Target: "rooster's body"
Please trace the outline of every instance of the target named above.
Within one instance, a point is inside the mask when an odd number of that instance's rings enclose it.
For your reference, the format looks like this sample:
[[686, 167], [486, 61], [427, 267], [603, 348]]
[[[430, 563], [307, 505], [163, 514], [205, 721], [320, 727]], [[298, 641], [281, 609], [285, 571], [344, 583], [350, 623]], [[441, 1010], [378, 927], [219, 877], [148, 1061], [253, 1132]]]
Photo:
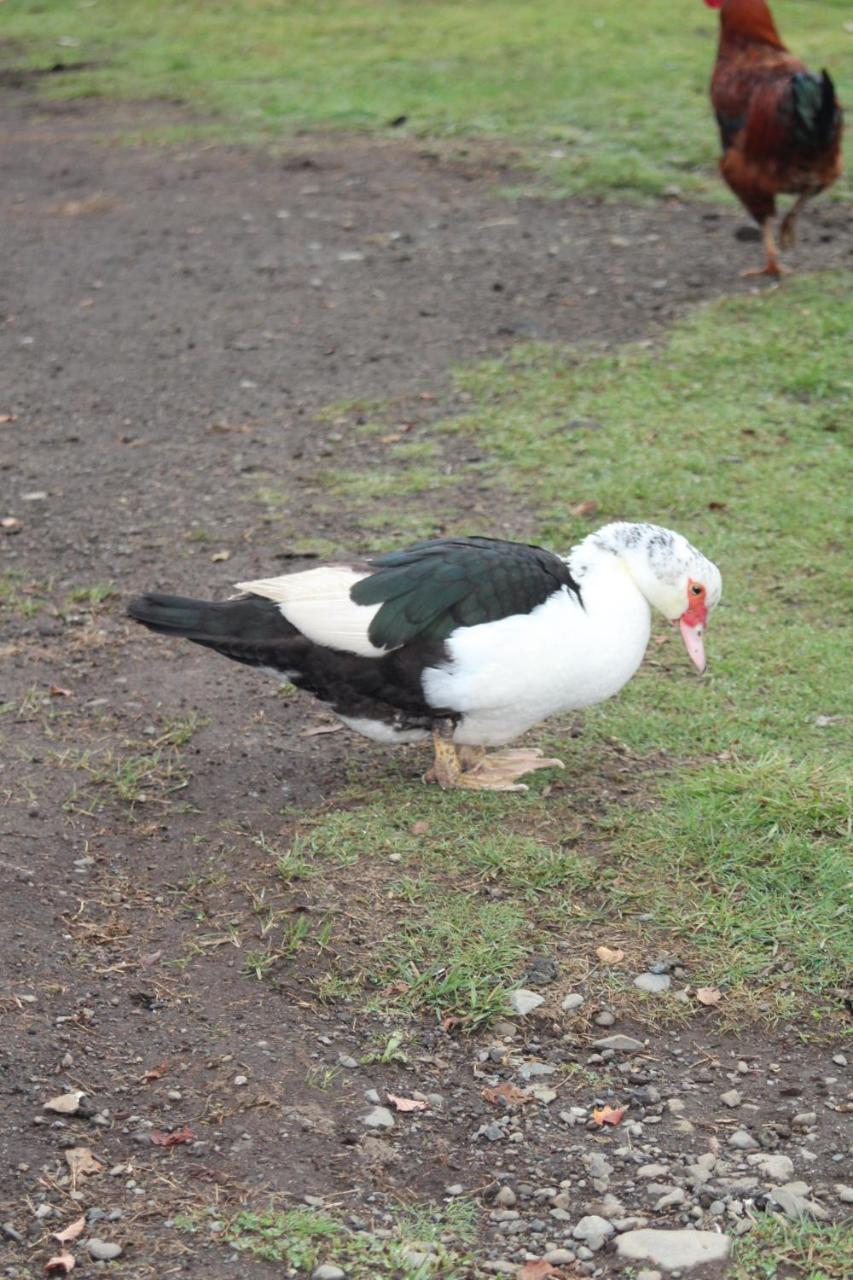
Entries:
[[794, 243], [796, 218], [806, 200], [830, 186], [841, 173], [842, 115], [831, 78], [825, 70], [817, 77], [785, 48], [765, 0], [705, 0], [710, 7], [721, 9], [720, 44], [711, 83], [711, 98], [721, 135], [723, 151], [720, 167], [723, 178], [761, 228], [766, 252], [766, 266], [744, 274], [782, 274], [772, 232], [778, 194], [790, 194], [797, 197], [781, 224], [780, 239], [783, 248]]

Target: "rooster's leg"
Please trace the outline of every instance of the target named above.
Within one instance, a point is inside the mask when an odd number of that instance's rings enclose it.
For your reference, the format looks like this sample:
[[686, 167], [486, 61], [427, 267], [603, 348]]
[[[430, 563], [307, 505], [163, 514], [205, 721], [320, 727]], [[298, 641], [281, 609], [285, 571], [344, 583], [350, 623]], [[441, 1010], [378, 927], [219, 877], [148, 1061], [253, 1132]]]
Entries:
[[745, 278], [763, 275], [769, 275], [777, 278], [790, 273], [790, 269], [782, 266], [778, 257], [778, 253], [773, 235], [771, 219], [767, 218], [761, 223], [762, 235], [766, 256], [766, 262], [763, 267], [744, 270], [741, 275]]
[[804, 193], [799, 195], [782, 220], [780, 227], [780, 246], [786, 249], [792, 247], [796, 241], [796, 220], [801, 210], [808, 198], [808, 194]]

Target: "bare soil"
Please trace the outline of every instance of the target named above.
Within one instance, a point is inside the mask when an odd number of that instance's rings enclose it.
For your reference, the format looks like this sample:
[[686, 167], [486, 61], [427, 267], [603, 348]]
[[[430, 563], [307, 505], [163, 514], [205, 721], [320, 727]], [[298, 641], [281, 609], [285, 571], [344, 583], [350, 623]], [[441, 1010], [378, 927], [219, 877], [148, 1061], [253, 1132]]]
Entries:
[[[666, 1162], [707, 1151], [746, 1119], [765, 1149], [784, 1149], [835, 1217], [846, 1091], [832, 1046], [803, 1044], [795, 1028], [725, 1037], [710, 1012], [679, 1032], [619, 1022], [613, 1029], [647, 1041], [644, 1054], [589, 1064], [590, 1043], [603, 1029], [559, 1012], [559, 976], [542, 1010], [501, 1040], [507, 1053], [483, 1060], [496, 1035], [460, 1037], [427, 1021], [410, 1026], [408, 1061], [339, 1068], [340, 1054], [358, 1060], [387, 1043], [390, 1025], [318, 990], [329, 956], [308, 945], [269, 982], [244, 973], [245, 946], [269, 910], [335, 921], [335, 961], [357, 967], [360, 941], [381, 926], [382, 887], [346, 873], [306, 889], [281, 883], [270, 846], [285, 846], [294, 814], [330, 806], [352, 770], [386, 769], [386, 752], [344, 733], [299, 736], [325, 719], [309, 700], [282, 702], [252, 673], [128, 628], [121, 596], [146, 587], [221, 594], [227, 583], [271, 570], [336, 532], [326, 508], [313, 520], [310, 475], [329, 453], [318, 410], [339, 399], [441, 394], [451, 363], [500, 351], [523, 338], [606, 344], [657, 335], [695, 301], [747, 287], [736, 275], [759, 251], [734, 239], [738, 215], [675, 201], [646, 207], [504, 196], [513, 157], [405, 144], [305, 137], [276, 155], [231, 146], [119, 146], [115, 132], [159, 108], [46, 107], [10, 81], [1, 99], [0, 209], [4, 265], [0, 287], [0, 483], [4, 570], [15, 583], [3, 617], [0, 903], [2, 1038], [0, 1053], [0, 1219], [9, 1226], [5, 1276], [37, 1276], [54, 1247], [47, 1236], [93, 1205], [106, 1214], [91, 1230], [123, 1245], [116, 1275], [237, 1274], [229, 1249], [171, 1226], [180, 1209], [323, 1196], [339, 1215], [382, 1226], [385, 1208], [461, 1186], [488, 1206], [501, 1177], [540, 1188], [578, 1174], [573, 1222], [602, 1197], [578, 1162], [592, 1149], [615, 1159], [610, 1189], [656, 1225], [682, 1225], [683, 1207], [654, 1213], [639, 1193], [623, 1135], [558, 1120], [565, 1107], [620, 1100], [652, 1081], [661, 1097], [632, 1104]], [[569, 1066], [558, 1103], [523, 1108], [520, 1143], [475, 1136], [496, 1115], [481, 1089], [537, 1060]], [[851, 264], [843, 210], [824, 204], [805, 218], [799, 259], [815, 269]], [[382, 1138], [364, 1138], [365, 1089], [444, 1096]], [[511, 1237], [484, 1211], [480, 1258], [521, 1259], [537, 1240], [563, 1239], [544, 1205], [545, 1235]], [[273, 476], [302, 532], [298, 547], [281, 544], [257, 490]], [[603, 777], [578, 782], [583, 804], [617, 794], [627, 772], [614, 754]], [[68, 1147], [90, 1147], [105, 1171], [74, 1186], [64, 1155]], [[718, 1102], [740, 1060], [749, 1111], [734, 1116]], [[77, 1116], [50, 1116], [43, 1102], [74, 1087], [87, 1095]], [[190, 1126], [193, 1140], [169, 1147], [152, 1144], [151, 1133]], [[207, 718], [184, 743], [175, 724], [197, 713]], [[402, 752], [400, 770], [417, 786], [420, 757]], [[103, 582], [118, 585], [102, 602], [78, 593]], [[585, 1269], [611, 1272], [616, 1257], [605, 1249]], [[814, 1123], [797, 1129], [793, 1115], [811, 1110]], [[668, 1097], [685, 1100], [686, 1112], [666, 1110]], [[96, 1269], [78, 1249], [78, 1274]]]

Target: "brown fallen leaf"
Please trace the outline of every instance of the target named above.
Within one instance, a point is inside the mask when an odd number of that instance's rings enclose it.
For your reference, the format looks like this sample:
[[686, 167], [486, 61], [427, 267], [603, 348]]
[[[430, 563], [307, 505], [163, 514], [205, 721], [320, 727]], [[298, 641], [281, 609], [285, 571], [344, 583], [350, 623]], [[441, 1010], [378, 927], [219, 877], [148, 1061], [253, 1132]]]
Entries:
[[618, 964], [623, 960], [625, 955], [624, 951], [617, 949], [612, 949], [606, 946], [600, 946], [596, 948], [596, 954], [598, 958], [603, 964], [612, 965]]
[[148, 1083], [155, 1081], [161, 1078], [167, 1073], [169, 1066], [168, 1060], [165, 1060], [156, 1067], [149, 1069], [142, 1075], [141, 1082]]
[[696, 990], [696, 997], [699, 1002], [707, 1006], [712, 1006], [718, 1004], [722, 998], [722, 994], [719, 989], [712, 987], [704, 987]]
[[420, 819], [412, 824], [409, 829], [409, 834], [415, 836], [419, 836], [427, 834], [429, 830], [429, 822]]
[[72, 691], [59, 685], [51, 684], [49, 687], [49, 695], [55, 697], [72, 697], [73, 695]]
[[7, 424], [16, 421], [17, 415], [5, 413], [0, 415], [0, 424]]
[[516, 1274], [516, 1280], [549, 1280], [549, 1278], [556, 1278], [560, 1280], [564, 1273], [552, 1266], [552, 1264], [543, 1259], [527, 1261]]
[[494, 1087], [487, 1087], [482, 1090], [482, 1096], [488, 1102], [494, 1105], [502, 1102], [511, 1107], [519, 1106], [530, 1101], [532, 1096], [529, 1090], [519, 1088], [510, 1082], [505, 1081]]
[[71, 1223], [60, 1232], [53, 1233], [52, 1238], [61, 1244], [66, 1244], [76, 1239], [84, 1231], [86, 1224], [85, 1214]]
[[79, 1147], [66, 1150], [65, 1158], [70, 1170], [72, 1188], [76, 1189], [77, 1180], [82, 1176], [94, 1176], [102, 1171], [103, 1165], [93, 1154], [88, 1147]]
[[168, 1133], [162, 1131], [154, 1130], [151, 1134], [151, 1143], [158, 1146], [167, 1147], [183, 1144], [193, 1141], [195, 1135], [187, 1125], [182, 1128]]
[[625, 1114], [626, 1108], [622, 1107], [614, 1108], [607, 1105], [603, 1107], [593, 1109], [592, 1113], [592, 1117], [595, 1123], [602, 1125], [618, 1126], [621, 1122]]
[[45, 1263], [44, 1270], [49, 1273], [55, 1273], [68, 1274], [73, 1270], [76, 1265], [76, 1261], [73, 1255], [67, 1252], [64, 1252], [51, 1258]]
[[388, 1100], [395, 1108], [398, 1112], [411, 1112], [425, 1110], [427, 1109], [427, 1103], [422, 1100], [405, 1098], [388, 1092], [386, 1096]]
[[81, 1099], [85, 1096], [82, 1090], [74, 1090], [62, 1095], [57, 1096], [47, 1101], [43, 1106], [43, 1110], [59, 1114], [72, 1115], [78, 1111]]
[[594, 500], [589, 499], [581, 502], [571, 509], [571, 514], [582, 517], [594, 515], [598, 509], [598, 503]]

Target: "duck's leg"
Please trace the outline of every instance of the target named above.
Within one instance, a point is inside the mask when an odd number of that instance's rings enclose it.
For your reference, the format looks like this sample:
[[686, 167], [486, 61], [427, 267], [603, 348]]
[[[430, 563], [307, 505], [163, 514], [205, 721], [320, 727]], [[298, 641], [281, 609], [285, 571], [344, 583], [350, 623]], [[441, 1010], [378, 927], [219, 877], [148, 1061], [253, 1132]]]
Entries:
[[527, 787], [515, 779], [537, 769], [549, 767], [563, 767], [561, 760], [545, 758], [539, 749], [524, 749], [501, 752], [489, 755], [481, 748], [462, 747], [457, 749], [452, 739], [455, 726], [451, 720], [445, 720], [433, 728], [435, 759], [431, 768], [424, 776], [424, 781], [435, 782], [443, 788], [498, 791], [527, 791]]

